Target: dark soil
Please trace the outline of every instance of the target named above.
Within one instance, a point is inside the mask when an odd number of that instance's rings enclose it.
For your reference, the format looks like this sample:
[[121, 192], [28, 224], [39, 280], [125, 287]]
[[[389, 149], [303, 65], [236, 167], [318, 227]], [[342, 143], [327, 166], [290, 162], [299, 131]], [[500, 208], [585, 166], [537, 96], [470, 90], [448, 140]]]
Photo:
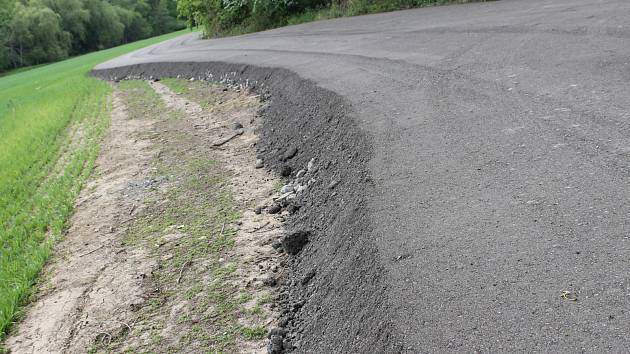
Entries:
[[366, 199], [374, 189], [367, 165], [372, 153], [370, 139], [357, 127], [351, 107], [339, 96], [295, 75], [287, 70], [221, 63], [152, 63], [97, 71], [92, 75], [105, 79], [180, 77], [218, 81], [230, 85], [240, 85], [251, 88], [262, 96], [268, 103], [260, 113], [265, 118], [256, 152], [268, 168], [292, 178], [314, 158], [317, 169], [313, 184], [293, 202], [293, 212], [287, 222], [287, 228], [294, 231], [309, 230], [308, 241], [287, 265], [290, 277], [280, 280], [282, 286], [280, 304], [283, 316], [279, 324], [285, 327], [288, 333], [282, 338], [299, 352], [318, 352], [395, 353], [403, 350], [390, 320], [388, 300], [385, 296], [388, 276], [381, 264], [376, 247], [370, 237], [372, 229]]

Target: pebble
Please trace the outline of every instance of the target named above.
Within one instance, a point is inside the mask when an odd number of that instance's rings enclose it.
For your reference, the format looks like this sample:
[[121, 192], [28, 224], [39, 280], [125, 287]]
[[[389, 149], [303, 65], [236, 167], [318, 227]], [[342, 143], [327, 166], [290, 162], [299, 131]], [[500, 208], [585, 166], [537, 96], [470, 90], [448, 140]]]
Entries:
[[254, 209], [255, 214], [261, 214], [262, 212], [263, 207], [261, 206], [259, 206]]
[[286, 200], [293, 199], [295, 196], [293, 192], [294, 191], [289, 191], [279, 196], [276, 200], [276, 201], [280, 201], [282, 202]]
[[313, 158], [308, 162], [307, 166], [307, 170], [310, 172], [316, 172], [316, 169], [315, 158]]
[[274, 204], [268, 209], [268, 213], [271, 214], [276, 214], [280, 212], [281, 210], [281, 206], [277, 204]]
[[339, 183], [339, 181], [338, 180], [334, 180], [329, 184], [328, 188], [330, 189], [334, 189]]
[[255, 164], [255, 168], [258, 169], [262, 168], [263, 166], [264, 168], [264, 163], [262, 159], [257, 159]]
[[296, 178], [300, 178], [304, 176], [306, 174], [306, 170], [302, 169], [303, 170], [298, 171], [296, 175]]
[[294, 191], [294, 187], [292, 185], [288, 184], [286, 185], [285, 185], [281, 188], [280, 192], [283, 194], [289, 193]]
[[242, 129], [243, 127], [244, 126], [240, 123], [239, 122], [235, 122], [234, 124], [233, 122], [232, 129], [235, 130]]

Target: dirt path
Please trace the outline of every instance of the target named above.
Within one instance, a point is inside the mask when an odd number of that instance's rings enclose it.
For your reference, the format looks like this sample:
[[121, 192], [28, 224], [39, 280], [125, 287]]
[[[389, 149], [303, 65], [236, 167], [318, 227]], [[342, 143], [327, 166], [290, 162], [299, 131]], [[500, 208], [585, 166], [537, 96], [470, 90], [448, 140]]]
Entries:
[[[37, 299], [6, 344], [11, 353], [73, 353], [121, 351], [188, 352], [224, 351], [229, 352], [265, 352], [265, 335], [278, 318], [272, 307], [273, 287], [282, 276], [278, 266], [281, 255], [270, 246], [282, 233], [282, 216], [254, 213], [255, 206], [270, 203], [277, 193], [278, 181], [266, 171], [254, 168], [257, 121], [255, 112], [259, 104], [257, 98], [243, 92], [234, 92], [206, 84], [185, 88], [198, 97], [213, 96], [202, 105], [178, 95], [161, 83], [151, 83], [152, 90], [142, 83], [115, 89], [111, 128], [103, 144], [93, 177], [79, 197], [65, 239], [56, 246], [56, 253], [46, 270]], [[225, 138], [234, 135], [236, 123], [243, 126], [229, 142]], [[193, 84], [178, 82], [179, 87]]]

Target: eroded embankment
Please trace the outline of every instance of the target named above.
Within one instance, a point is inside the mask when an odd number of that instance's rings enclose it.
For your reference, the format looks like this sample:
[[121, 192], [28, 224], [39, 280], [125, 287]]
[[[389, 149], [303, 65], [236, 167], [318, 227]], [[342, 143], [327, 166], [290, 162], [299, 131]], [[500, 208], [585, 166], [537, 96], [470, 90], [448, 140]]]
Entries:
[[282, 317], [279, 323], [288, 329], [288, 338], [303, 352], [397, 352], [401, 350], [393, 325], [389, 319], [386, 274], [380, 262], [377, 250], [370, 237], [372, 229], [367, 201], [374, 187], [367, 166], [371, 153], [370, 139], [358, 128], [348, 104], [343, 98], [287, 70], [263, 68], [222, 63], [152, 63], [119, 68], [94, 71], [93, 75], [105, 79], [181, 77], [219, 81], [224, 83], [247, 86], [270, 100], [261, 113], [264, 117], [257, 150], [265, 165], [281, 174], [290, 172], [290, 180], [311, 161], [317, 172], [308, 188], [294, 200], [292, 209], [294, 213], [286, 223], [289, 230], [311, 230], [309, 242], [303, 250], [289, 261], [290, 277], [286, 279], [281, 294]]

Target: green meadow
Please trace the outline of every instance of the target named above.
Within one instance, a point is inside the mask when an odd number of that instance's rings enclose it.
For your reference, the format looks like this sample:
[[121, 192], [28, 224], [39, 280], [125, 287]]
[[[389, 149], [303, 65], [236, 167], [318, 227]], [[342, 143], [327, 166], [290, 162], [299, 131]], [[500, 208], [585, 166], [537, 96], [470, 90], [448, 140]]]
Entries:
[[34, 287], [54, 244], [63, 234], [65, 225], [72, 213], [75, 199], [91, 171], [99, 149], [100, 142], [109, 124], [111, 86], [107, 83], [88, 76], [89, 71], [97, 64], [123, 54], [185, 33], [181, 31], [77, 57], [56, 63], [5, 75], [0, 77], [0, 340], [20, 314], [20, 308], [35, 296]]

